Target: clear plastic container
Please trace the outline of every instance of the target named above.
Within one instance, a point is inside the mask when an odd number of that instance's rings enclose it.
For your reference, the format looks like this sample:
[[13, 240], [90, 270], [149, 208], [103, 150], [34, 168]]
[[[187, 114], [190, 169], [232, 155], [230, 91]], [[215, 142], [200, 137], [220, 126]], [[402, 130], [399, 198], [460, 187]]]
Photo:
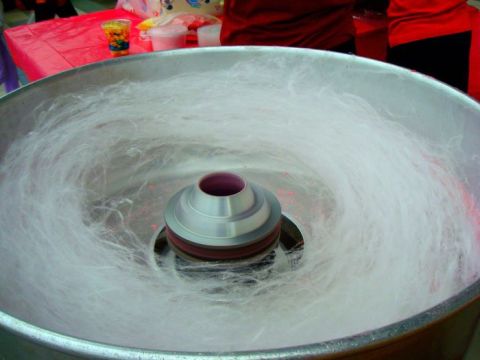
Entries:
[[154, 51], [174, 49], [181, 48], [185, 47], [186, 41], [186, 36], [188, 29], [186, 26], [180, 25], [166, 25], [164, 26], [158, 27], [150, 29], [149, 33], [151, 37], [152, 45]]
[[220, 38], [221, 24], [215, 24], [213, 25], [209, 25], [201, 27], [197, 29], [198, 43], [199, 47], [216, 46], [221, 46]]

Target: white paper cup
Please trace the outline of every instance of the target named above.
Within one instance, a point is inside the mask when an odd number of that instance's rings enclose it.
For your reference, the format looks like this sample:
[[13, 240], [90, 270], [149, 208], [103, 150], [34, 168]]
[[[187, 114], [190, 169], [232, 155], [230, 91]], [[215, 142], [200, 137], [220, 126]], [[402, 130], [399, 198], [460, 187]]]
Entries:
[[154, 51], [174, 49], [181, 48], [185, 47], [186, 41], [186, 36], [188, 29], [186, 26], [180, 25], [167, 25], [159, 27], [153, 28], [148, 31], [151, 37], [152, 45]]
[[199, 47], [214, 46], [221, 46], [220, 39], [221, 24], [216, 24], [212, 25], [209, 25], [201, 27], [197, 29], [198, 43]]

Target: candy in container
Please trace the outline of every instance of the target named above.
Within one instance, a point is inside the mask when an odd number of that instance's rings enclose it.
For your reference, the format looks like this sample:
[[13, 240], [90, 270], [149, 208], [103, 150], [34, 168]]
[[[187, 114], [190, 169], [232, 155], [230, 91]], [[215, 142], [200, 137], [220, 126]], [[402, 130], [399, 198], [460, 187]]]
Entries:
[[129, 51], [129, 42], [131, 21], [126, 19], [117, 19], [102, 23], [102, 28], [104, 32], [107, 39], [109, 48], [112, 56], [116, 57], [119, 56], [128, 55]]

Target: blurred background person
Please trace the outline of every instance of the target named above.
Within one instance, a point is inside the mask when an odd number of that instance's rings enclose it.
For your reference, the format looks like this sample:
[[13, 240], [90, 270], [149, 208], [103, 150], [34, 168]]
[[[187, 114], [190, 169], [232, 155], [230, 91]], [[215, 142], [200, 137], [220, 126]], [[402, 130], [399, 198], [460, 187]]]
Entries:
[[63, 18], [78, 15], [70, 0], [35, 0], [34, 8], [35, 16], [35, 21], [40, 21], [52, 19], [57, 15]]
[[223, 45], [265, 45], [298, 47], [329, 50], [347, 53], [355, 53], [355, 33], [353, 21], [353, 9], [355, 0], [324, 0], [320, 1], [303, 0], [280, 1], [276, 0], [224, 0], [224, 16], [221, 35], [221, 41]]
[[389, 46], [387, 58], [388, 62], [424, 73], [466, 92], [468, 87], [470, 50], [471, 44], [471, 23], [470, 8], [465, 0], [390, 0], [387, 12], [389, 23]]
[[78, 15], [70, 0], [16, 0], [17, 7], [24, 10], [34, 9], [35, 19], [36, 22], [41, 21], [53, 19], [57, 15], [63, 18]]
[[3, 36], [4, 18], [4, 3], [2, 0], [0, 3], [0, 84], [3, 83], [6, 92], [9, 92], [18, 88], [19, 86], [18, 78], [16, 68], [5, 44]]

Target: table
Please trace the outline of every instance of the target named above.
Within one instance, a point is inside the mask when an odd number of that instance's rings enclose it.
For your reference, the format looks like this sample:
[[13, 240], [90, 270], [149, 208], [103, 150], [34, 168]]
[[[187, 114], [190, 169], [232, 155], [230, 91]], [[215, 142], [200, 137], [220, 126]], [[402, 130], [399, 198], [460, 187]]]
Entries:
[[[140, 41], [136, 26], [142, 19], [122, 9], [102, 11], [64, 19], [56, 19], [7, 29], [4, 34], [11, 53], [16, 65], [23, 70], [28, 80], [33, 81], [67, 70], [80, 66], [109, 59], [111, 58], [100, 24], [107, 20], [118, 18], [124, 18], [132, 21], [130, 54], [138, 54], [150, 51], [149, 45]], [[385, 60], [387, 45], [387, 23], [385, 19], [380, 17], [357, 16], [353, 18], [357, 32], [356, 42], [358, 55], [380, 60]], [[472, 6], [472, 19], [474, 26], [472, 43], [469, 94], [480, 100], [480, 12]]]

